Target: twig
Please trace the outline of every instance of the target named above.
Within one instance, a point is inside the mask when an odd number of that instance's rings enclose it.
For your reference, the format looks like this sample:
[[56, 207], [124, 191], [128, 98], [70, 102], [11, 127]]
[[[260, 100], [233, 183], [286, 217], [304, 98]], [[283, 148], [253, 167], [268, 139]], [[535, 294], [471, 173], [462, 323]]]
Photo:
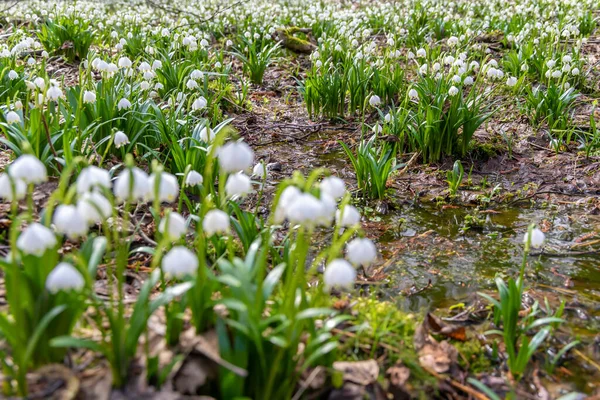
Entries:
[[421, 367], [426, 371], [438, 379], [444, 381], [448, 383], [452, 386], [468, 394], [478, 400], [490, 400], [488, 397], [466, 385], [460, 383], [449, 377], [444, 376], [438, 373], [433, 370], [422, 365]]

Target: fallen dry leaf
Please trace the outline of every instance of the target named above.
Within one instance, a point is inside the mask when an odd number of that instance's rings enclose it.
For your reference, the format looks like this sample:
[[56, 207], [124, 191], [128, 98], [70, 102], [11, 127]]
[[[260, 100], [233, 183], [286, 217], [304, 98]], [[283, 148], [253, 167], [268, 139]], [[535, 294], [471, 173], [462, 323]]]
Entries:
[[466, 330], [464, 326], [450, 324], [444, 321], [440, 318], [429, 312], [426, 317], [426, 321], [429, 327], [430, 332], [434, 334], [440, 334], [446, 337], [461, 341], [466, 341]]

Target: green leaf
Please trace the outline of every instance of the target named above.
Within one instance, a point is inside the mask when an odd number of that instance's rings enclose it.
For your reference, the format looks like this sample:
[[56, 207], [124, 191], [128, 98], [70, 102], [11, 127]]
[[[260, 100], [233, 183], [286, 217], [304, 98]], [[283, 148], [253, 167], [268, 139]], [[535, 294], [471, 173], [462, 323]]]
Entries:
[[50, 345], [54, 347], [82, 348], [91, 350], [92, 351], [104, 354], [105, 350], [100, 344], [94, 341], [89, 339], [77, 338], [70, 336], [60, 336], [50, 340]]
[[68, 307], [65, 305], [61, 305], [55, 307], [51, 310], [41, 319], [31, 337], [28, 341], [23, 361], [24, 365], [28, 365], [31, 357], [39, 340], [49, 324], [54, 318], [64, 311]]
[[307, 309], [300, 312], [296, 315], [296, 320], [309, 319], [311, 319], [325, 315], [328, 315], [334, 313], [335, 311], [329, 308], [309, 308], [311, 309]]

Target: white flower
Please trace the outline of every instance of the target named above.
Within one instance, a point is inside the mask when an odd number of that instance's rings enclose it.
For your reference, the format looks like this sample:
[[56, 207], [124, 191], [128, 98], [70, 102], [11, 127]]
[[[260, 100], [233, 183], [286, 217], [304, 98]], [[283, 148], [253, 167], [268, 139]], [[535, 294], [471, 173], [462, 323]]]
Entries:
[[426, 57], [426, 53], [425, 49], [421, 48], [419, 49], [418, 49], [416, 54], [418, 58], [419, 57], [422, 58]]
[[411, 100], [418, 100], [419, 96], [419, 95], [416, 89], [413, 88], [409, 90], [408, 95]]
[[552, 72], [552, 77], [556, 79], [560, 78], [562, 74], [560, 70], [556, 70]]
[[350, 288], [353, 286], [356, 279], [356, 271], [348, 261], [341, 259], [335, 259], [329, 263], [325, 269], [323, 276], [323, 280], [326, 288], [328, 290], [332, 288]]
[[192, 186], [201, 185], [203, 182], [203, 177], [201, 174], [194, 170], [190, 170], [186, 178], [185, 182], [185, 186]]
[[215, 133], [210, 127], [206, 126], [201, 130], [200, 134], [200, 138], [203, 142], [208, 143], [212, 142], [213, 141], [215, 137]]
[[53, 223], [57, 232], [67, 235], [69, 238], [74, 239], [78, 237], [86, 235], [88, 228], [88, 224], [85, 217], [80, 212], [76, 206], [72, 205], [59, 205], [56, 210], [53, 219]]
[[35, 86], [41, 90], [44, 90], [46, 85], [44, 78], [38, 77], [36, 78], [35, 78], [33, 82]]
[[554, 60], [548, 60], [546, 64], [549, 69], [551, 69], [556, 65], [556, 61]]
[[236, 198], [245, 196], [252, 190], [252, 186], [250, 178], [245, 174], [240, 172], [240, 173], [231, 174], [228, 178], [226, 183], [225, 188], [226, 193], [229, 198]]
[[346, 189], [345, 184], [343, 180], [335, 176], [330, 176], [323, 179], [320, 184], [320, 188], [322, 192], [326, 193], [333, 198], [337, 200], [344, 196]]
[[8, 74], [9, 79], [12, 80], [17, 79], [19, 77], [18, 73], [14, 70], [10, 70], [10, 72]]
[[207, 100], [203, 97], [202, 96], [198, 98], [192, 103], [192, 109], [195, 110], [199, 110], [205, 108], [207, 105]]
[[366, 238], [356, 238], [347, 244], [347, 257], [350, 262], [355, 265], [360, 265], [366, 267], [371, 264], [376, 260], [377, 256], [377, 250], [374, 244], [370, 239]]
[[323, 210], [321, 201], [312, 195], [307, 193], [300, 193], [289, 205], [286, 209], [286, 215], [290, 223], [302, 225], [313, 226], [318, 223], [323, 214]]
[[120, 57], [118, 61], [118, 67], [121, 68], [130, 68], [132, 65], [132, 61], [127, 57]]
[[336, 223], [343, 227], [347, 227], [355, 225], [360, 222], [360, 214], [355, 207], [350, 205], [346, 205], [343, 210], [337, 210], [336, 215]]
[[93, 192], [86, 192], [81, 195], [77, 203], [77, 208], [79, 212], [85, 219], [88, 224], [95, 224], [100, 223], [111, 216], [113, 208], [109, 200], [100, 193], [95, 191]]
[[154, 60], [152, 64], [152, 70], [162, 69], [162, 62], [159, 60]]
[[109, 172], [101, 168], [94, 166], [88, 166], [82, 170], [77, 178], [76, 183], [77, 193], [82, 194], [91, 190], [94, 188], [110, 188], [110, 176]]
[[507, 79], [507, 84], [509, 87], [513, 87], [515, 86], [517, 82], [517, 78], [512, 76]]
[[55, 86], [52, 86], [47, 90], [46, 95], [49, 100], [54, 101], [58, 100], [59, 98], [63, 97], [63, 93], [61, 89]]
[[95, 92], [86, 90], [84, 93], [83, 98], [83, 102], [86, 103], [90, 103], [92, 104], [96, 102], [96, 96]]
[[450, 96], [454, 96], [459, 93], [459, 89], [454, 86], [453, 86], [449, 89], [448, 93]]
[[[171, 202], [175, 200], [178, 196], [179, 192], [179, 185], [176, 177], [170, 173], [162, 172], [159, 181], [159, 187], [155, 189], [156, 181], [156, 174], [154, 173], [150, 175], [149, 180], [151, 198], [154, 198], [155, 194], [158, 194], [159, 201], [164, 202]], [[158, 189], [158, 193], [154, 192]]]
[[[7, 174], [0, 174], [0, 197], [9, 201], [20, 200], [25, 196], [26, 192], [26, 184], [22, 180], [13, 178]], [[13, 183], [14, 185], [14, 193], [13, 190]], [[11, 184], [11, 180], [13, 181]]]
[[[176, 240], [180, 238], [186, 233], [187, 229], [186, 222], [184, 218], [179, 213], [175, 212], [170, 212], [167, 216], [162, 219], [159, 225], [158, 229], [160, 233], [167, 237], [171, 239]], [[168, 220], [168, 226], [166, 225]]]
[[65, 262], [61, 262], [48, 274], [45, 285], [47, 290], [52, 293], [56, 293], [60, 291], [66, 291], [73, 290], [80, 291], [84, 286], [85, 282], [83, 277], [79, 271], [70, 264]]
[[218, 155], [220, 167], [222, 171], [231, 173], [240, 171], [251, 167], [254, 159], [254, 154], [250, 147], [244, 142], [229, 142], [220, 149]]
[[122, 98], [118, 103], [117, 105], [117, 109], [120, 110], [124, 109], [128, 109], [132, 106], [131, 102], [127, 99], [126, 98]]
[[116, 180], [114, 187], [114, 192], [117, 199], [122, 201], [127, 200], [140, 200], [145, 199], [149, 196], [152, 189], [150, 185], [148, 175], [142, 170], [136, 167], [130, 169], [126, 169], [121, 172]]
[[390, 123], [392, 119], [392, 117], [390, 113], [389, 112], [385, 115], [384, 120], [386, 123]]
[[128, 136], [123, 132], [121, 131], [117, 131], [114, 136], [114, 142], [115, 146], [117, 149], [125, 145], [130, 143]]
[[276, 223], [282, 223], [285, 219], [287, 215], [287, 209], [295, 200], [301, 193], [297, 187], [293, 186], [287, 186], [282, 192], [279, 199], [275, 212], [275, 216], [274, 218]]
[[262, 179], [267, 175], [267, 169], [265, 164], [261, 161], [255, 165], [253, 169], [252, 176], [257, 178]]
[[379, 96], [375, 95], [372, 95], [369, 100], [369, 104], [373, 107], [375, 107], [381, 104], [381, 100]]
[[467, 76], [464, 80], [464, 82], [465, 86], [469, 86], [473, 84], [474, 83], [474, 79], [470, 76]]
[[17, 180], [21, 180], [28, 184], [37, 184], [43, 182], [47, 179], [47, 173], [46, 168], [42, 162], [33, 155], [25, 154], [15, 160], [8, 168], [8, 172], [11, 176], [13, 178]]
[[20, 123], [21, 121], [20, 115], [13, 111], [9, 111], [11, 112], [8, 112], [5, 118], [6, 118], [6, 122], [9, 124], [13, 124]]
[[29, 255], [41, 256], [48, 250], [56, 246], [57, 242], [55, 235], [50, 229], [38, 223], [32, 223], [23, 231], [17, 240], [17, 248], [23, 253]]
[[574, 76], [578, 76], [580, 72], [580, 70], [579, 69], [575, 67], [575, 69], [574, 67], [571, 71], [571, 74]]
[[230, 224], [229, 215], [223, 211], [216, 209], [212, 209], [206, 213], [202, 223], [203, 229], [207, 236], [211, 236], [217, 233], [226, 234], [230, 232]]
[[185, 247], [183, 246], [175, 246], [162, 258], [162, 269], [166, 276], [180, 279], [186, 276], [192, 276], [196, 274], [198, 266], [198, 259], [196, 255]]
[[194, 80], [203, 79], [204, 75], [202, 71], [196, 69], [192, 71], [190, 75], [190, 78]]
[[[543, 244], [545, 240], [545, 235], [540, 229], [536, 228], [534, 228], [531, 233], [531, 238], [530, 243], [533, 248], [540, 248]], [[527, 244], [529, 237], [529, 232], [525, 232], [523, 243]]]
[[317, 221], [320, 225], [325, 226], [330, 226], [335, 216], [337, 205], [336, 201], [333, 197], [326, 193], [322, 191], [320, 200], [321, 204], [321, 210]]
[[186, 83], [186, 87], [191, 90], [196, 89], [198, 88], [198, 84], [195, 80], [191, 79], [189, 79]]

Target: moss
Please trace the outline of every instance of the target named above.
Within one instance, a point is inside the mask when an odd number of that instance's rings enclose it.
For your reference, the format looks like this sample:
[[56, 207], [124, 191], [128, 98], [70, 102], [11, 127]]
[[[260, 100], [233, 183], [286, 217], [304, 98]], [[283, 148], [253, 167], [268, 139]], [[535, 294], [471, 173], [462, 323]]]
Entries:
[[485, 371], [489, 371], [491, 367], [491, 362], [489, 358], [485, 353], [484, 348], [478, 340], [471, 340], [464, 342], [459, 342], [453, 341], [453, 344], [459, 352], [461, 356], [458, 357], [459, 365], [464, 369], [469, 371], [469, 373], [474, 374]]

